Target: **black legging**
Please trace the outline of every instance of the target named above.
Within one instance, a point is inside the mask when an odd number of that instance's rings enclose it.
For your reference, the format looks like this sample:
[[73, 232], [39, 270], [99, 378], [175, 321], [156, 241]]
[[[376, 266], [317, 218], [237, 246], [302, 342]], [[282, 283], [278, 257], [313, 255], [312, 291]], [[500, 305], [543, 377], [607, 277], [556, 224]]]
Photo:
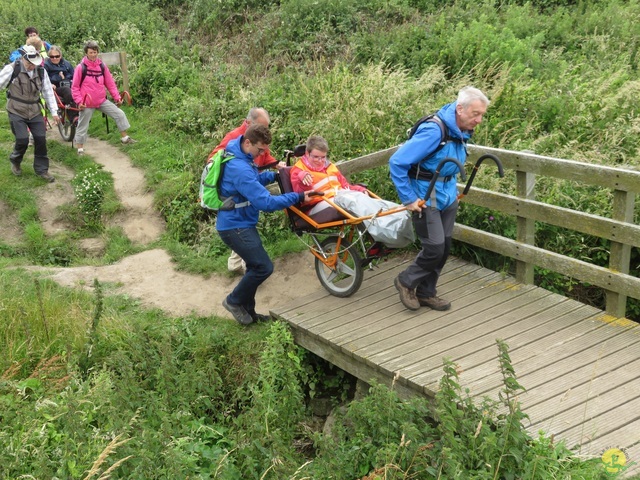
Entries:
[[[56, 91], [61, 100], [64, 105], [72, 107], [75, 109], [77, 106], [73, 99], [70, 87], [65, 86], [63, 87], [61, 86], [56, 88]], [[68, 118], [72, 121], [77, 117], [79, 112], [76, 110], [68, 110]]]

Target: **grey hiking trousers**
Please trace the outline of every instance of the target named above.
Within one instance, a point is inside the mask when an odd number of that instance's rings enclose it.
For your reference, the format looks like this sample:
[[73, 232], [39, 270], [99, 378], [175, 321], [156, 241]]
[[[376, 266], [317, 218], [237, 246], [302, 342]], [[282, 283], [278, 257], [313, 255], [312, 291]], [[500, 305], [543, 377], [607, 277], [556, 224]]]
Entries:
[[[409, 267], [399, 274], [399, 278], [402, 284], [411, 289], [416, 289], [416, 296], [422, 298], [428, 298], [436, 295], [436, 285], [449, 254], [451, 245], [453, 228], [458, 207], [458, 200], [442, 211], [429, 207], [423, 210], [421, 219], [414, 218], [414, 228], [423, 248]], [[428, 237], [423, 235], [425, 224], [428, 232]], [[425, 222], [421, 224], [415, 222]]]
[[122, 132], [129, 129], [130, 125], [124, 112], [109, 100], [105, 100], [98, 108], [86, 108], [79, 113], [78, 123], [74, 140], [76, 144], [84, 145], [86, 142], [90, 121], [95, 110], [99, 110], [114, 120], [119, 131]]

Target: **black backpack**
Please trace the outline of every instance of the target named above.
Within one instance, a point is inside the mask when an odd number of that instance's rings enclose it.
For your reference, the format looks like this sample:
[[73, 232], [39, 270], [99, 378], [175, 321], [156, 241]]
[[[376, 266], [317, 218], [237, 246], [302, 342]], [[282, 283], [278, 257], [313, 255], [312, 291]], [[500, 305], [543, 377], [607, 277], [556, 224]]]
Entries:
[[101, 73], [87, 72], [87, 67], [85, 63], [83, 63], [85, 62], [81, 63], [81, 74], [79, 82], [78, 87], [81, 87], [87, 75], [91, 77], [93, 77], [97, 79], [99, 76], [104, 76], [105, 70], [105, 65], [101, 61], [100, 65]]
[[435, 123], [439, 126], [441, 133], [441, 141], [436, 150], [432, 154], [432, 155], [438, 151], [443, 148], [446, 143], [453, 140], [448, 133], [448, 129], [444, 122], [435, 114], [429, 114], [419, 119], [408, 131], [408, 139], [412, 138], [421, 124], [429, 122], [431, 123]]
[[437, 124], [439, 126], [441, 134], [441, 139], [436, 149], [421, 160], [416, 164], [412, 165], [408, 172], [411, 177], [423, 180], [431, 180], [433, 176], [433, 173], [420, 169], [420, 163], [436, 154], [439, 151], [449, 142], [454, 142], [463, 143], [460, 139], [450, 137], [447, 126], [441, 118], [436, 113], [426, 115], [418, 120], [408, 131], [408, 139], [411, 139], [415, 134], [420, 125], [428, 122]]

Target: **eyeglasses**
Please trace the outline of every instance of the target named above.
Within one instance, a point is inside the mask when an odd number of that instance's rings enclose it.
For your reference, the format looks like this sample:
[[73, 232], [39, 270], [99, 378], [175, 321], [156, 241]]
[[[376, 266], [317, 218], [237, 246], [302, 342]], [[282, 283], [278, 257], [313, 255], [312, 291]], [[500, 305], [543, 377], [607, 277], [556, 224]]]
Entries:
[[327, 155], [320, 156], [318, 155], [310, 155], [310, 158], [313, 160], [318, 160], [316, 161], [325, 160], [327, 159]]
[[61, 55], [49, 55], [49, 58], [55, 59], [56, 58], [61, 58]]

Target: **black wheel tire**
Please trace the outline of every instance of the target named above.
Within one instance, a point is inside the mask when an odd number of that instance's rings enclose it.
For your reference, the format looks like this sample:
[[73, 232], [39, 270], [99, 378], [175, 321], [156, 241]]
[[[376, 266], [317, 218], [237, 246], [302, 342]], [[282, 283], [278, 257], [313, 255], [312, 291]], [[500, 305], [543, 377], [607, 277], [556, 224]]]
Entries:
[[76, 124], [69, 121], [69, 119], [65, 114], [64, 118], [61, 118], [58, 124], [58, 128], [61, 136], [65, 141], [73, 141], [75, 134], [76, 128]]
[[[355, 293], [361, 286], [363, 279], [363, 270], [361, 258], [356, 247], [343, 238], [340, 244], [340, 254], [336, 265], [334, 269], [328, 267], [316, 257], [315, 264], [316, 274], [323, 287], [332, 295], [338, 297], [348, 297]], [[338, 237], [329, 237], [321, 242], [322, 253], [326, 257], [331, 256], [336, 250]]]

